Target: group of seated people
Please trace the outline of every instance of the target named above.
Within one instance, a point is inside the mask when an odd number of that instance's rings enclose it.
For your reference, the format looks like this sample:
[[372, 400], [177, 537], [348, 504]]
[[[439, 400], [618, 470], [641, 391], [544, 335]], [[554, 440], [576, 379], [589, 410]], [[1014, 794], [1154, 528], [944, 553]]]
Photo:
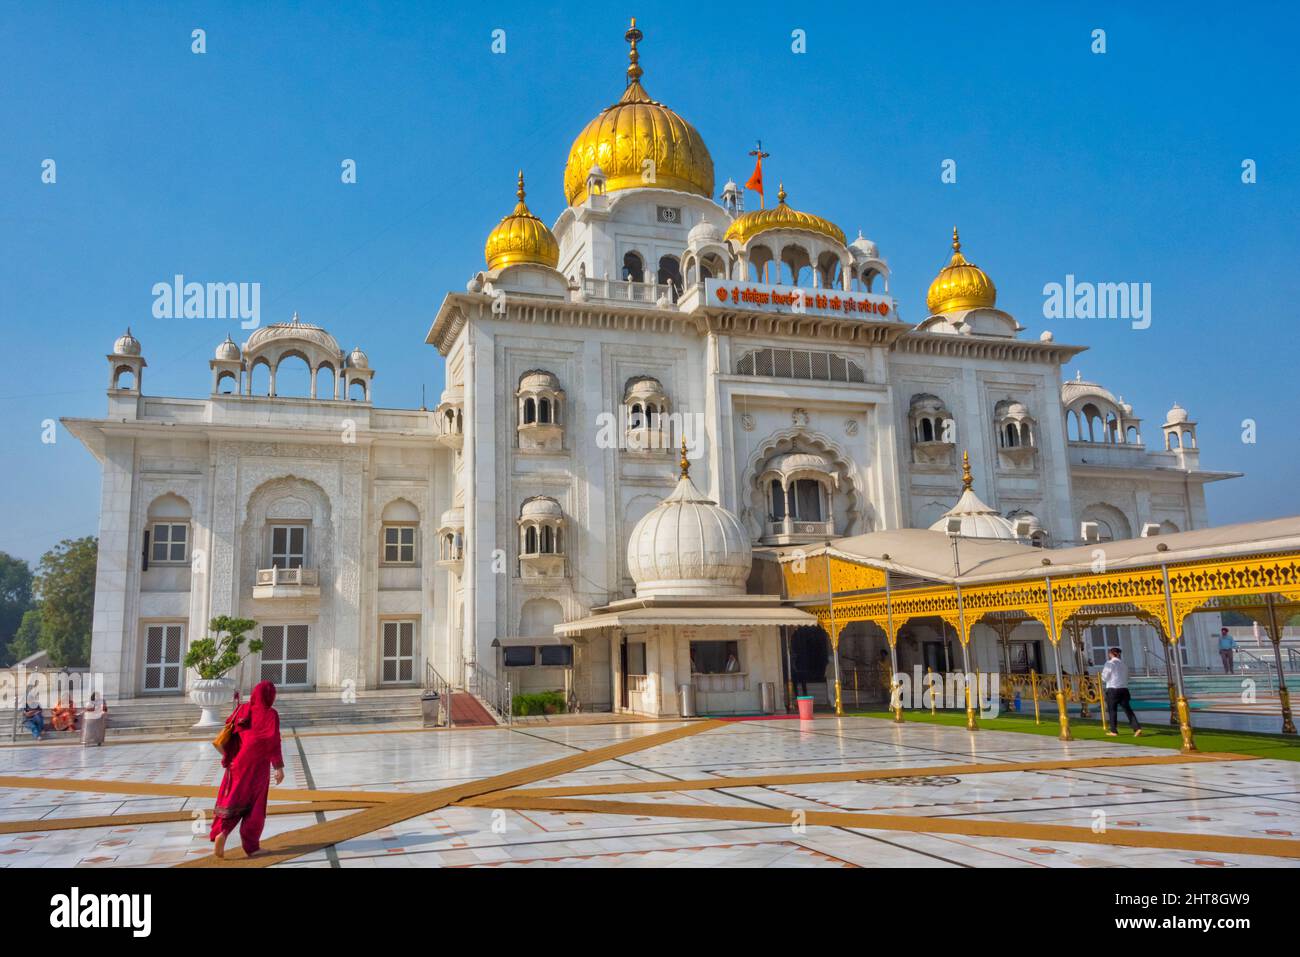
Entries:
[[24, 710], [22, 726], [30, 731], [34, 740], [41, 739], [48, 727], [56, 731], [83, 731], [83, 743], [102, 745], [107, 723], [107, 706], [98, 700], [97, 693], [92, 692], [87, 707], [79, 712], [70, 698], [61, 698], [51, 710], [49, 723], [47, 727], [44, 710], [37, 698], [30, 698]]

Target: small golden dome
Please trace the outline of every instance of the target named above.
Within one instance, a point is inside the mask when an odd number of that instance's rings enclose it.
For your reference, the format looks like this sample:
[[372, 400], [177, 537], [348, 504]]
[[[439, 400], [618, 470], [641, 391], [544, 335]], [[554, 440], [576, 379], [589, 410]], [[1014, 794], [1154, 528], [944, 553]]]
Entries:
[[485, 247], [485, 257], [489, 271], [521, 263], [534, 263], [556, 268], [559, 258], [558, 244], [550, 230], [541, 220], [530, 212], [524, 201], [525, 194], [523, 172], [519, 172], [517, 194], [518, 202], [512, 213], [503, 218], [488, 236]]
[[649, 187], [682, 191], [711, 198], [714, 184], [713, 161], [701, 136], [689, 122], [667, 107], [651, 99], [642, 86], [637, 44], [643, 37], [633, 21], [625, 36], [630, 46], [626, 91], [620, 99], [589, 122], [572, 144], [564, 178], [565, 198], [570, 205], [578, 205], [586, 199], [588, 171], [596, 164], [606, 174], [606, 192], [630, 188]]
[[987, 274], [977, 266], [967, 261], [961, 252], [958, 230], [954, 226], [952, 244], [953, 254], [950, 261], [939, 273], [930, 286], [927, 296], [927, 307], [932, 315], [983, 307], [990, 308], [996, 304], [996, 287]]
[[778, 205], [772, 208], [755, 210], [744, 213], [734, 220], [725, 233], [725, 239], [734, 241], [743, 246], [760, 233], [778, 229], [793, 229], [817, 233], [845, 246], [847, 237], [839, 227], [820, 216], [795, 210], [786, 205], [786, 192], [781, 184], [778, 194]]

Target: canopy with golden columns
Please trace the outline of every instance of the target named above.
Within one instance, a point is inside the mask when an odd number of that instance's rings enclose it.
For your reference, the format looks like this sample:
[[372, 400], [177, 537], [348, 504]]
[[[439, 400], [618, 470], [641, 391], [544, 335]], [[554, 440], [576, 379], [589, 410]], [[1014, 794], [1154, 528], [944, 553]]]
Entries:
[[927, 296], [927, 307], [932, 315], [983, 307], [990, 308], [996, 304], [996, 287], [988, 275], [973, 263], [969, 263], [962, 254], [957, 228], [954, 226], [952, 244], [953, 254], [948, 264], [942, 269], [930, 286]]
[[711, 198], [714, 185], [713, 161], [701, 136], [691, 124], [666, 106], [651, 99], [640, 83], [641, 71], [637, 44], [643, 37], [633, 21], [625, 36], [630, 46], [626, 91], [619, 100], [590, 121], [573, 143], [565, 170], [564, 191], [569, 205], [580, 205], [586, 198], [588, 171], [596, 164], [606, 174], [606, 192], [632, 188], [650, 187], [682, 191]]
[[525, 194], [523, 172], [519, 171], [517, 194], [518, 202], [512, 213], [503, 218], [489, 235], [485, 247], [485, 258], [489, 270], [522, 263], [533, 263], [555, 268], [559, 260], [558, 244], [550, 230], [541, 220], [530, 212], [524, 201]]
[[840, 228], [822, 217], [792, 209], [786, 203], [787, 195], [782, 184], [778, 193], [778, 205], [772, 208], [746, 212], [735, 219], [726, 231], [725, 239], [733, 240], [742, 246], [755, 236], [767, 231], [781, 229], [803, 230], [824, 236], [842, 245], [846, 245], [846, 236]]

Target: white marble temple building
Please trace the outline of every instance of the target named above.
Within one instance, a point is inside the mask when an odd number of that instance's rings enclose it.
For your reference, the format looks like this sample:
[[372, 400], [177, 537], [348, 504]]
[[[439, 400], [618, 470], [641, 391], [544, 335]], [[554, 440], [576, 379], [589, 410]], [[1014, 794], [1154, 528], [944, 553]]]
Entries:
[[[556, 628], [633, 597], [642, 556], [628, 551], [633, 529], [676, 488], [683, 439], [697, 490], [732, 515], [752, 550], [940, 522], [962, 493], [961, 454], [968, 451], [974, 491], [1000, 521], [982, 532], [1048, 546], [1204, 527], [1204, 484], [1231, 476], [1200, 468], [1195, 423], [1175, 404], [1155, 435], [1130, 405], [1102, 386], [1063, 373], [1085, 347], [1034, 337], [1001, 308], [990, 275], [967, 260], [958, 235], [935, 238], [937, 272], [918, 323], [904, 317], [920, 288], [918, 277], [893, 277], [880, 247], [794, 205], [782, 186], [775, 206], [748, 210], [734, 181], [716, 190], [713, 161], [698, 131], [644, 91], [635, 31], [623, 95], [591, 121], [574, 142], [563, 177], [566, 208], [550, 228], [528, 210], [521, 173], [515, 207], [488, 236], [485, 268], [443, 299], [425, 339], [445, 362], [446, 390], [435, 410], [384, 410], [372, 401], [383, 382], [359, 349], [345, 354], [327, 330], [295, 319], [216, 346], [206, 398], [156, 398], [143, 390], [144, 348], [129, 332], [113, 346], [107, 416], [66, 423], [103, 465], [100, 552], [92, 657], [113, 698], [182, 692], [181, 650], [218, 613], [255, 617], [268, 647], [251, 667], [289, 689], [421, 685], [430, 666], [457, 683], [472, 669], [509, 673], [516, 689], [571, 688], [583, 706], [674, 713], [670, 680], [655, 701], [633, 704], [623, 693], [629, 668], [619, 631]], [[777, 627], [760, 626], [738, 645], [739, 671], [779, 682]], [[311, 371], [310, 394], [290, 397], [276, 386], [283, 363], [305, 363]], [[680, 684], [690, 648], [674, 664]]]

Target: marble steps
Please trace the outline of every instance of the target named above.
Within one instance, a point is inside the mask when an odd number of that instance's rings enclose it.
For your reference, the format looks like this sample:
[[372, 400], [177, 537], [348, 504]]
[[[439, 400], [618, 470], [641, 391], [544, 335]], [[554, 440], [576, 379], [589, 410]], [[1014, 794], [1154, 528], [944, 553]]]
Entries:
[[[314, 695], [283, 695], [276, 703], [283, 728], [319, 728], [335, 725], [372, 724], [421, 721], [420, 691], [413, 690], [401, 692], [360, 693], [352, 703], [344, 702], [338, 694]], [[109, 735], [138, 735], [154, 733], [163, 734], [188, 732], [198, 718], [199, 708], [185, 698], [171, 698], [160, 701], [135, 701], [119, 703], [110, 707]]]

